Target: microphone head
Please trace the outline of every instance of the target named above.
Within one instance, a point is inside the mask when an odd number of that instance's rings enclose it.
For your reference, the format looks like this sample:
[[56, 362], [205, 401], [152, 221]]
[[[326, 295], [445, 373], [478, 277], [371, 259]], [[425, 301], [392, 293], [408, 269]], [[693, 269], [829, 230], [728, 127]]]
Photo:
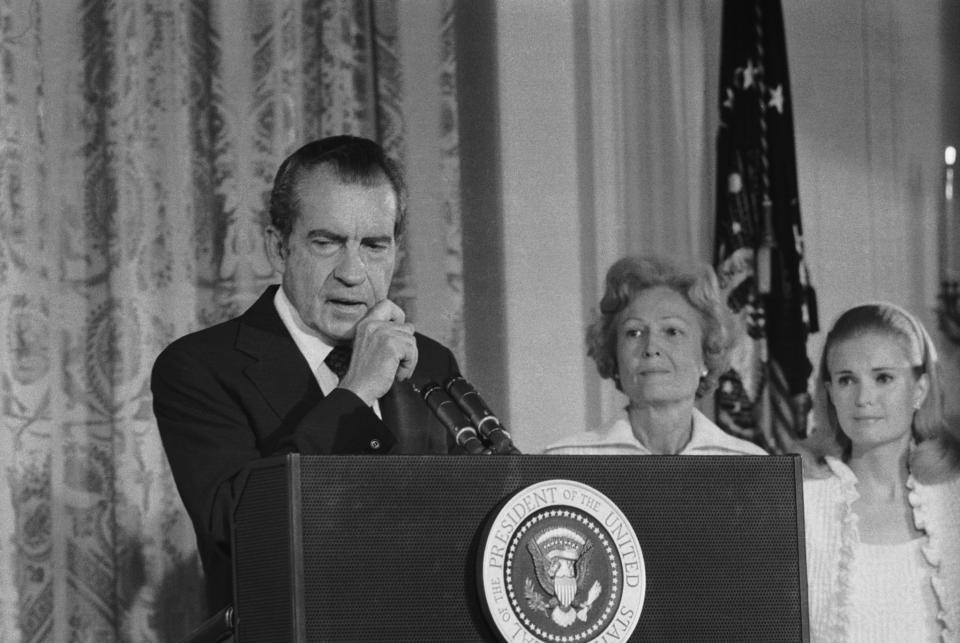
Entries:
[[495, 428], [502, 428], [501, 422], [480, 396], [476, 389], [461, 375], [457, 375], [446, 382], [445, 389], [484, 436], [491, 430]]

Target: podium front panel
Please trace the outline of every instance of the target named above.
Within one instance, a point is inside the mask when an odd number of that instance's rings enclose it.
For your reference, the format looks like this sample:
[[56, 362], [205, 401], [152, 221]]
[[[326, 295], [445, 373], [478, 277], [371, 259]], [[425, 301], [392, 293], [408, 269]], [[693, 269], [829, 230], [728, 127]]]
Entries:
[[514, 493], [543, 480], [566, 479], [589, 485], [609, 498], [627, 516], [640, 541], [646, 570], [646, 594], [640, 618], [631, 641], [805, 641], [808, 637], [800, 464], [797, 456], [291, 456], [264, 461], [251, 468], [235, 513], [235, 598], [239, 641], [499, 641], [486, 619], [478, 579], [478, 557], [489, 521]]

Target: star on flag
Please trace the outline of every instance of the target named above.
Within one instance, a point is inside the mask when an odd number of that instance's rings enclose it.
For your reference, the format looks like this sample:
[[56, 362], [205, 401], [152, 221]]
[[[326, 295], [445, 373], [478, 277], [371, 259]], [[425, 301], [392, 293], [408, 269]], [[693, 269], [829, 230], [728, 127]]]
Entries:
[[777, 110], [782, 116], [783, 112], [784, 102], [783, 85], [778, 85], [769, 91], [770, 97], [767, 104]]

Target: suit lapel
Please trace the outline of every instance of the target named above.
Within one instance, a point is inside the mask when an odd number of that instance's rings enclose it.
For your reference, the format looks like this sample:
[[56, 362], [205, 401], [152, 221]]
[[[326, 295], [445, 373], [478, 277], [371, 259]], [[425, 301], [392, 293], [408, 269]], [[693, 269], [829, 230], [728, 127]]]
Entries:
[[259, 391], [279, 419], [285, 417], [294, 406], [303, 401], [306, 396], [323, 397], [320, 389], [306, 362], [276, 311], [273, 300], [278, 286], [270, 286], [250, 309], [241, 316], [235, 348], [255, 359], [245, 370], [245, 374]]

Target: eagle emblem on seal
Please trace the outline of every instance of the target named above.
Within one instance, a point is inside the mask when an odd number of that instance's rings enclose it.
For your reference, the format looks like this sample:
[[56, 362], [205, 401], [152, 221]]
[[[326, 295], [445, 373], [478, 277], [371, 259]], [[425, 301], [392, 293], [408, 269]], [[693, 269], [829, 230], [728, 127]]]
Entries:
[[[532, 558], [537, 580], [536, 584], [531, 578], [526, 578], [524, 590], [529, 609], [542, 612], [560, 627], [568, 627], [578, 620], [586, 621], [591, 607], [602, 591], [601, 583], [595, 579], [589, 584], [593, 542], [576, 531], [566, 527], [555, 527], [541, 532], [527, 542], [527, 548]], [[589, 590], [581, 597], [581, 589], [589, 585]], [[537, 586], [548, 594], [549, 599], [538, 591]]]

